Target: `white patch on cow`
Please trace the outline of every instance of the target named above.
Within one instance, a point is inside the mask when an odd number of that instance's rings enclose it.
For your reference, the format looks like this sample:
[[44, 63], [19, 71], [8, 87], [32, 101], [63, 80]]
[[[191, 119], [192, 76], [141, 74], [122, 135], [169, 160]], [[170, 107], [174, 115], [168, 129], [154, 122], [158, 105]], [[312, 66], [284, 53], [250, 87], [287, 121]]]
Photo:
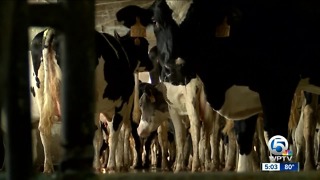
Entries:
[[301, 79], [297, 87], [297, 90], [295, 91], [300, 91], [302, 90], [307, 91], [307, 92], [316, 94], [320, 95], [320, 87], [310, 84], [309, 80], [311, 79], [308, 78], [303, 78], [305, 79]]
[[192, 4], [193, 0], [166, 0], [167, 3], [171, 10], [173, 11], [172, 16], [172, 17], [179, 26], [183, 21], [184, 20], [189, 9], [191, 4]]
[[137, 132], [140, 137], [144, 138], [148, 136], [150, 131], [149, 129], [150, 129], [149, 123], [146, 121], [141, 120], [137, 129]]
[[144, 119], [141, 119], [139, 125], [137, 129], [138, 133], [138, 134], [140, 137], [144, 137], [149, 136], [151, 132], [155, 131], [164, 121], [168, 120], [168, 119], [170, 116], [168, 111], [164, 112], [158, 111], [160, 110], [156, 110], [155, 109], [154, 114], [152, 117], [148, 117], [151, 119], [149, 121]]
[[241, 155], [239, 154], [238, 164], [237, 171], [238, 172], [252, 172], [253, 170], [253, 162], [252, 151], [250, 154], [246, 155]]
[[193, 97], [188, 95], [188, 94], [193, 95], [198, 94], [195, 92], [197, 88], [199, 92], [199, 94], [202, 84], [202, 83], [198, 78], [194, 78], [186, 85], [179, 85], [177, 86], [170, 83], [164, 82], [162, 83], [165, 85], [166, 91], [161, 91], [166, 93], [165, 94], [165, 98], [168, 103], [169, 107], [176, 109], [179, 115], [188, 115], [186, 106], [190, 105], [193, 106], [194, 99], [198, 98], [197, 97]]
[[246, 86], [238, 86], [234, 85], [228, 89], [225, 94], [225, 101], [221, 109], [217, 111], [219, 114], [228, 119], [233, 120], [242, 120], [250, 117], [261, 112], [262, 112], [262, 107], [258, 93], [251, 90]]
[[97, 60], [99, 61], [95, 71], [95, 75], [96, 83], [95, 81], [96, 89], [95, 87], [96, 92], [95, 96], [96, 100], [96, 112], [103, 112], [103, 113], [106, 117], [107, 120], [112, 120], [115, 110], [115, 107], [120, 107], [121, 105], [122, 100], [121, 97], [115, 101], [111, 100], [107, 98], [103, 98], [104, 91], [108, 84], [105, 79], [104, 76], [104, 68], [105, 60], [101, 57]]

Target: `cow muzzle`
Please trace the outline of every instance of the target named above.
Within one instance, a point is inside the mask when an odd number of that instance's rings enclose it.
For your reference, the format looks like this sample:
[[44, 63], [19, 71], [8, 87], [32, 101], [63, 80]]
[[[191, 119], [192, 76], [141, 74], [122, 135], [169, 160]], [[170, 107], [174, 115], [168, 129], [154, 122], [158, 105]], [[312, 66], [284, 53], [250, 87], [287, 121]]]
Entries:
[[150, 134], [149, 128], [148, 128], [149, 126], [147, 122], [143, 120], [140, 120], [139, 127], [138, 125], [137, 131], [138, 135], [143, 138], [145, 138], [149, 136]]

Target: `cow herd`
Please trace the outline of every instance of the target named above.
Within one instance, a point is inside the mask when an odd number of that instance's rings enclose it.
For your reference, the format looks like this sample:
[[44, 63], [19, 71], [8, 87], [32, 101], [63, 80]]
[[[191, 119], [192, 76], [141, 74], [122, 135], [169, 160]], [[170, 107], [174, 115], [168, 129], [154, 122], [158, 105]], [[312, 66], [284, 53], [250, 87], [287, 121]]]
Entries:
[[[158, 167], [165, 171], [179, 172], [189, 170], [193, 172], [202, 171], [259, 171], [261, 162], [270, 162], [269, 156], [268, 141], [275, 135], [281, 135], [287, 138], [293, 153], [293, 162], [299, 162], [302, 170], [314, 170], [320, 167], [320, 100], [318, 96], [320, 89], [320, 43], [319, 26], [315, 25], [320, 21], [320, 9], [316, 1], [306, 4], [299, 2], [254, 1], [186, 0], [182, 1], [157, 0], [147, 9], [131, 5], [122, 8], [116, 14], [117, 20], [130, 29], [138, 23], [146, 27], [152, 25], [156, 39], [156, 46], [150, 48], [147, 39], [130, 35], [130, 31], [124, 36], [95, 32], [96, 45], [95, 92], [95, 124], [97, 128], [93, 141], [94, 149], [94, 157], [93, 168], [98, 172], [115, 172], [132, 168], [143, 169]], [[31, 97], [34, 109], [32, 121], [37, 121], [44, 153], [43, 173], [51, 173], [55, 170], [52, 161], [52, 139], [51, 128], [53, 123], [61, 119], [61, 108], [60, 90], [62, 85], [61, 78], [59, 35], [54, 29], [49, 28], [37, 34], [32, 40], [30, 71]], [[151, 83], [138, 81], [138, 72], [149, 72]]]

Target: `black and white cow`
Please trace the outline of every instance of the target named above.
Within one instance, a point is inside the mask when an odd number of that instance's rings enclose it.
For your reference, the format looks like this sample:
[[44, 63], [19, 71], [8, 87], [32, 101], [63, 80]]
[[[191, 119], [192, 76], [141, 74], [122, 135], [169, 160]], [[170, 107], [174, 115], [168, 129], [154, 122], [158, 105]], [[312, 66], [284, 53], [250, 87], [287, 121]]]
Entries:
[[[193, 152], [193, 156], [192, 171], [195, 171], [199, 169], [199, 155], [197, 147], [200, 139], [200, 124], [199, 111], [200, 101], [199, 97], [202, 90], [202, 83], [195, 73], [195, 72], [190, 69], [185, 71], [183, 67], [183, 59], [180, 58], [179, 60], [180, 65], [175, 70], [175, 81], [168, 81], [169, 79], [165, 78], [163, 84], [165, 87], [168, 100], [169, 110], [170, 116], [173, 121], [175, 129], [176, 135], [182, 133], [185, 129], [182, 124], [183, 118], [181, 117], [187, 115], [190, 121], [190, 131], [192, 140]], [[176, 163], [177, 161], [175, 170], [176, 172], [180, 171], [184, 169], [182, 152], [182, 148], [184, 143], [184, 139], [179, 137], [185, 137], [183, 136], [176, 136], [177, 150]], [[146, 23], [142, 17], [141, 24]], [[145, 14], [141, 11], [143, 15], [139, 14], [138, 16], [141, 17]], [[160, 65], [163, 66], [162, 62], [160, 56]], [[146, 11], [146, 15], [148, 14]], [[131, 14], [127, 14], [130, 16]], [[156, 48], [159, 49], [159, 47]]]
[[[319, 89], [314, 85], [320, 85], [319, 61], [320, 53], [318, 46], [320, 41], [319, 28], [320, 13], [319, 2], [315, 1], [291, 1], [280, 3], [273, 1], [250, 1], [246, 0], [236, 1], [221, 1], [217, 0], [207, 1], [186, 0], [182, 1], [156, 0], [149, 9], [144, 9], [134, 6], [129, 6], [122, 9], [117, 13], [118, 20], [123, 21], [125, 25], [132, 25], [134, 14], [144, 14], [144, 25], [153, 24], [160, 60], [164, 64], [167, 80], [175, 84], [179, 83], [182, 75], [197, 74], [203, 82], [208, 102], [218, 112], [227, 118], [237, 120], [249, 118], [263, 110], [264, 118], [264, 126], [268, 136], [279, 135], [287, 136], [291, 101], [297, 86], [318, 94], [320, 93]], [[189, 78], [184, 79], [187, 83]]]
[[[134, 72], [141, 71], [148, 71], [152, 69], [152, 64], [148, 56], [148, 41], [144, 38], [139, 38], [140, 44], [136, 46], [134, 38], [130, 37], [130, 32], [121, 38], [115, 31], [115, 37], [105, 33], [95, 32], [96, 59], [95, 76], [96, 88], [95, 86], [96, 100], [96, 110], [95, 123], [98, 128], [95, 135], [94, 143], [95, 149], [94, 168], [99, 169], [100, 165], [99, 157], [102, 140], [99, 118], [102, 114], [108, 121], [108, 126], [110, 127], [109, 142], [110, 151], [107, 168], [113, 170], [115, 167], [115, 151], [117, 146], [119, 130], [122, 124], [126, 124], [130, 128], [129, 116], [132, 108], [134, 87]], [[61, 82], [60, 55], [58, 34], [52, 29], [48, 29], [37, 34], [32, 41], [31, 46], [31, 50], [33, 63], [32, 72], [34, 72], [31, 80], [32, 84], [33, 94], [36, 97], [40, 114], [39, 129], [44, 150], [45, 157], [44, 166], [44, 172], [53, 172], [53, 168], [50, 149], [51, 145], [51, 127], [53, 118], [60, 119], [61, 114], [60, 107], [61, 102], [60, 97]], [[129, 139], [129, 133], [127, 133]]]

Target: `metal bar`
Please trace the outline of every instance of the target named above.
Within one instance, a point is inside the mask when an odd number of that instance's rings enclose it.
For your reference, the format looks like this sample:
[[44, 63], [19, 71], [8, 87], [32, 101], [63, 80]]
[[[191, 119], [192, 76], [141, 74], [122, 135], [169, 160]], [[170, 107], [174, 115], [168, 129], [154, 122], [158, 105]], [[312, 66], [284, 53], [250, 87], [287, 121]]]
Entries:
[[81, 172], [90, 170], [92, 173], [93, 151], [93, 139], [95, 126], [94, 125], [94, 93], [93, 89], [95, 81], [94, 78], [95, 60], [94, 21], [94, 1], [90, 0], [63, 0], [61, 2], [67, 13], [65, 19], [66, 19], [63, 30], [61, 50], [62, 54], [62, 95], [62, 144], [66, 152], [60, 165], [60, 170], [63, 172]]
[[8, 55], [4, 60], [6, 65], [7, 72], [4, 96], [3, 117], [7, 126], [6, 151], [6, 161], [7, 179], [25, 179], [31, 176], [32, 170], [32, 159], [31, 136], [30, 96], [29, 83], [29, 72], [28, 57], [27, 53], [28, 49], [28, 45], [27, 4], [26, 0], [15, 0], [11, 1], [3, 1], [7, 4], [5, 12], [8, 13], [6, 18], [10, 16], [12, 22], [6, 25], [11, 26], [11, 33], [5, 34], [1, 34], [2, 37], [9, 36], [8, 47]]
[[29, 4], [29, 25], [32, 26], [48, 26], [58, 28], [60, 28], [62, 24], [61, 21], [62, 20], [65, 18], [66, 14], [64, 11], [64, 10], [61, 5], [62, 4]]

